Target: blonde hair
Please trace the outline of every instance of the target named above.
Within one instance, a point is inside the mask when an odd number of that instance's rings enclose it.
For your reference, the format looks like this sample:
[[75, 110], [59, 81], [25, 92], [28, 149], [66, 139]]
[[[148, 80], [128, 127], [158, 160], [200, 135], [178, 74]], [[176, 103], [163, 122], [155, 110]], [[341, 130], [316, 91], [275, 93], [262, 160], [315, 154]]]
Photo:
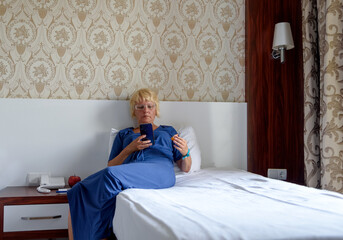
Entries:
[[156, 93], [153, 91], [147, 88], [143, 88], [138, 90], [131, 96], [130, 103], [131, 116], [134, 117], [135, 117], [135, 106], [138, 102], [143, 101], [155, 102], [156, 116], [159, 117], [160, 113], [159, 104], [159, 100]]

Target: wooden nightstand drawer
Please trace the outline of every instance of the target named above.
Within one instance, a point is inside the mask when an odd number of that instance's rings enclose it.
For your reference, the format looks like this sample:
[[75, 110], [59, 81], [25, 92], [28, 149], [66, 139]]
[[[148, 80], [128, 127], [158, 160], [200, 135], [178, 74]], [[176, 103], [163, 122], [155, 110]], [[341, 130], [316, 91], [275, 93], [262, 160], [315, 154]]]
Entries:
[[4, 206], [4, 218], [3, 231], [6, 232], [28, 231], [41, 230], [68, 229], [68, 212], [69, 208], [68, 204], [34, 204], [32, 205], [14, 205]]
[[[0, 191], [0, 240], [27, 239], [56, 238], [67, 237], [68, 233], [67, 226], [68, 222], [67, 218], [69, 209], [67, 195], [58, 193], [54, 190], [47, 194], [39, 193], [36, 189], [36, 187], [20, 186], [16, 187], [7, 187], [1, 190]], [[52, 219], [38, 219], [41, 217], [52, 217]], [[23, 220], [26, 219], [30, 219], [30, 216], [32, 220]]]

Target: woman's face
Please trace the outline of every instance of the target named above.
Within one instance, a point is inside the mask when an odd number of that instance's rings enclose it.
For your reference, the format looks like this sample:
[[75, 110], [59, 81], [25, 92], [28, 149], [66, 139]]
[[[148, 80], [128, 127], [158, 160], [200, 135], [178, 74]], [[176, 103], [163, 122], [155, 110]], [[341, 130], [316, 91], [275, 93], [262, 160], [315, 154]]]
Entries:
[[153, 123], [156, 115], [156, 106], [154, 102], [150, 101], [140, 101], [135, 104], [135, 110], [134, 112], [139, 124], [148, 123]]

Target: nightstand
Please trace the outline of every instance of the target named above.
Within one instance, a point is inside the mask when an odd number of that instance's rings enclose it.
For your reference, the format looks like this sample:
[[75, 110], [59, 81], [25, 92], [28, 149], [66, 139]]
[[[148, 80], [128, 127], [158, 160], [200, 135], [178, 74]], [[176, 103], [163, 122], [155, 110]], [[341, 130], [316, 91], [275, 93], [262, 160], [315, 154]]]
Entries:
[[0, 240], [5, 239], [55, 238], [68, 237], [68, 213], [69, 209], [67, 196], [66, 193], [60, 194], [53, 190], [49, 193], [39, 193], [36, 189], [36, 187], [6, 187], [0, 191]]

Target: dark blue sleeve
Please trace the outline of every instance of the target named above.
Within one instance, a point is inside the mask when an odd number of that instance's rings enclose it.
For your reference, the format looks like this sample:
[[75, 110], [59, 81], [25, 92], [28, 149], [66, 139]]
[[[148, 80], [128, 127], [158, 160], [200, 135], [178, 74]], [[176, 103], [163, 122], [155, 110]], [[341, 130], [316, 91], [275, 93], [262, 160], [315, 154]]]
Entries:
[[123, 149], [123, 137], [122, 137], [123, 135], [121, 130], [116, 136], [112, 145], [111, 153], [110, 154], [109, 158], [108, 162], [109, 161], [116, 157]]

